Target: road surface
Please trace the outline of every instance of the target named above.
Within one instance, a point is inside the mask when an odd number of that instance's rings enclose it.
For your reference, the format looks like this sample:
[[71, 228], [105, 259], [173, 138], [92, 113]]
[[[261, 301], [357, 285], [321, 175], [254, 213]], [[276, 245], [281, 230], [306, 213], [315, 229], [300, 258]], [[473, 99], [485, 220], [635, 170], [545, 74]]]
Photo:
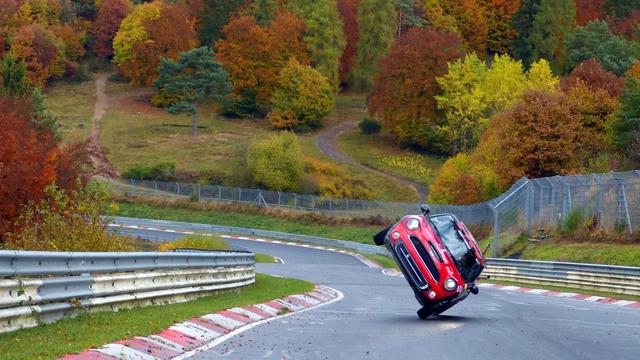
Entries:
[[[245, 248], [255, 252], [266, 253], [282, 258], [286, 264], [257, 264], [256, 271], [268, 274], [303, 279], [335, 288], [344, 294], [343, 300], [315, 310], [280, 319], [255, 327], [207, 351], [196, 354], [193, 359], [227, 358], [232, 359], [390, 359], [414, 358], [435, 359], [638, 359], [640, 355], [640, 311], [607, 305], [541, 295], [536, 295], [482, 288], [479, 295], [470, 297], [441, 316], [422, 321], [415, 315], [418, 305], [404, 279], [386, 276], [378, 270], [368, 267], [352, 256], [327, 251], [291, 246], [239, 240], [228, 240], [232, 246]], [[176, 238], [182, 235], [144, 230], [127, 230], [134, 234], [159, 240]]]

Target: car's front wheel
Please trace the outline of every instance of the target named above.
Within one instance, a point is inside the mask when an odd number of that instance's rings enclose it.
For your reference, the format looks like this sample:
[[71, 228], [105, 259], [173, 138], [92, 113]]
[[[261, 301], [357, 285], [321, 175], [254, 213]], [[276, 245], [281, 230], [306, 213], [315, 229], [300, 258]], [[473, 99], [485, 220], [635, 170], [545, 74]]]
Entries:
[[424, 320], [426, 319], [433, 314], [433, 309], [429, 306], [423, 306], [422, 308], [417, 311], [417, 315], [418, 315], [420, 319]]

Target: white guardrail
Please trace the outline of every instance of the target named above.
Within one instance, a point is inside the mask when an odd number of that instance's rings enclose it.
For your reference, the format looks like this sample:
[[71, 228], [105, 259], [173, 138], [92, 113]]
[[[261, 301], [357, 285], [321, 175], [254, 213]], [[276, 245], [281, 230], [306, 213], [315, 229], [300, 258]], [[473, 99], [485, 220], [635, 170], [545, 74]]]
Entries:
[[249, 285], [255, 283], [254, 254], [250, 252], [183, 252], [101, 253], [10, 251], [0, 251], [0, 333], [52, 322], [66, 316], [72, 316], [80, 312], [100, 311], [185, 301], [212, 292]]

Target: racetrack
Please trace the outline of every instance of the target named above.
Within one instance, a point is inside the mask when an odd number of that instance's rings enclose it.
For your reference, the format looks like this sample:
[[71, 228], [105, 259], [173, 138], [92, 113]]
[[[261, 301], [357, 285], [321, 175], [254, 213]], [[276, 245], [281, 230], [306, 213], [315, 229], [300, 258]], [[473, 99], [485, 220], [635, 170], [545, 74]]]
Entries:
[[[353, 256], [327, 251], [293, 246], [229, 239], [230, 245], [283, 258], [286, 264], [256, 264], [257, 271], [273, 275], [300, 278], [337, 289], [345, 295], [343, 300], [312, 311], [296, 314], [255, 327], [209, 350], [195, 354], [196, 359], [226, 358], [240, 359], [401, 359], [405, 357], [446, 359], [637, 359], [640, 352], [640, 311], [608, 305], [555, 297], [489, 289], [482, 289], [479, 295], [470, 297], [441, 316], [420, 321], [415, 313], [418, 306], [409, 287], [402, 278], [385, 276], [377, 269], [369, 268]], [[127, 231], [135, 235], [157, 239], [169, 239], [183, 236], [178, 234], [136, 229]]]

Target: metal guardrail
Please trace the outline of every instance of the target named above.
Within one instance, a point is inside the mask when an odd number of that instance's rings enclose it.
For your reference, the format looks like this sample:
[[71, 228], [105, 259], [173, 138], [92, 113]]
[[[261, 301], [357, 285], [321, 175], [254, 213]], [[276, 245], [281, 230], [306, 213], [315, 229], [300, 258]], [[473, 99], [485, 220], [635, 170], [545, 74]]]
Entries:
[[640, 295], [640, 267], [634, 267], [576, 263], [541, 261], [506, 259], [492, 259], [488, 259], [488, 266], [481, 275], [485, 278], [531, 284], [546, 285], [601, 291], [633, 295]]
[[254, 253], [244, 252], [100, 253], [38, 252], [24, 251], [0, 251], [0, 333], [51, 322], [82, 311], [114, 310], [121, 308], [186, 301], [209, 292], [250, 285], [255, 282]]

